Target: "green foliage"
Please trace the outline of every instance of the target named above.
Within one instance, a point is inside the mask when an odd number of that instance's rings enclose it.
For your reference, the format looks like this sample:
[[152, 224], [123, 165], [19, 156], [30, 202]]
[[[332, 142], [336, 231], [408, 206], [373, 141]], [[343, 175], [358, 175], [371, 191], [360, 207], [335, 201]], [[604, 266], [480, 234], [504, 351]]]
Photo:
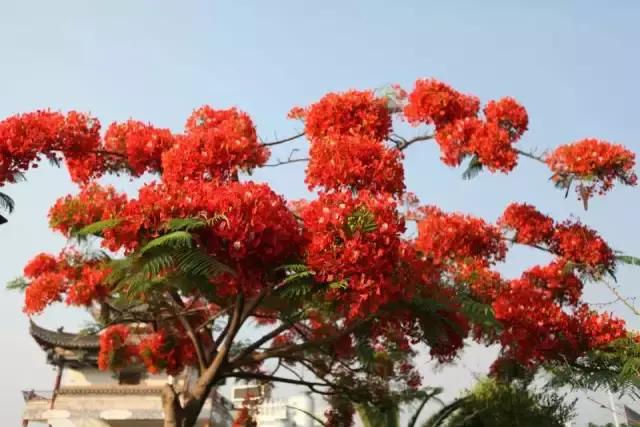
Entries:
[[594, 391], [600, 389], [609, 389], [622, 395], [630, 395], [640, 399], [640, 344], [630, 335], [629, 337], [617, 340], [605, 347], [592, 350], [585, 356], [572, 363], [559, 363], [549, 364], [546, 368], [551, 374], [549, 385], [553, 387], [569, 386], [578, 389], [588, 389]]
[[473, 323], [480, 326], [485, 330], [497, 330], [500, 326], [499, 322], [495, 319], [494, 313], [491, 305], [482, 303], [474, 299], [467, 295], [462, 294], [460, 295], [461, 303], [461, 310], [468, 319]]
[[426, 422], [422, 427], [435, 427], [439, 426], [458, 427], [561, 427], [572, 418], [575, 402], [567, 403], [564, 397], [554, 392], [545, 392], [528, 389], [524, 384], [516, 382], [507, 384], [488, 379], [481, 382], [463, 397], [446, 406]]
[[173, 231], [150, 241], [139, 250], [143, 254], [152, 250], [153, 249], [163, 247], [175, 249], [178, 248], [191, 248], [193, 245], [193, 236], [190, 232], [184, 231]]
[[368, 233], [377, 230], [377, 224], [375, 220], [375, 216], [365, 206], [360, 206], [353, 211], [351, 215], [347, 219], [345, 225], [346, 231], [349, 236], [352, 236], [357, 233]]
[[74, 233], [74, 237], [81, 239], [85, 238], [91, 235], [101, 237], [103, 234], [104, 230], [118, 226], [123, 220], [117, 218], [113, 218], [93, 223], [82, 228]]
[[206, 217], [182, 218], [172, 219], [165, 224], [164, 228], [169, 231], [191, 231], [203, 228], [209, 227], [223, 221], [227, 221], [227, 218], [223, 215], [219, 214], [214, 216], [210, 218]]
[[478, 155], [473, 155], [468, 164], [467, 167], [463, 173], [462, 176], [463, 179], [468, 180], [475, 178], [483, 169], [483, 166], [479, 159]]
[[22, 277], [18, 277], [10, 281], [6, 284], [6, 289], [8, 290], [23, 291], [27, 288], [29, 284], [30, 283], [26, 281], [26, 279]]
[[615, 259], [620, 262], [625, 264], [637, 266], [640, 266], [640, 258], [632, 256], [626, 255], [621, 255], [616, 255]]
[[15, 207], [15, 203], [11, 197], [4, 193], [0, 192], [0, 209], [5, 210], [10, 213], [12, 213]]
[[[211, 291], [210, 279], [222, 273], [234, 274], [233, 270], [201, 250], [198, 246], [195, 238], [190, 232], [176, 229], [149, 242], [142, 248], [126, 258], [112, 261], [111, 265], [112, 271], [109, 277], [109, 281], [126, 294], [132, 296], [148, 291], [154, 287], [163, 286], [172, 286], [186, 291], [197, 288], [204, 292]], [[186, 220], [181, 222], [173, 222], [174, 226], [180, 228], [193, 228], [194, 223]]]
[[398, 405], [389, 405], [382, 407], [362, 404], [355, 407], [364, 427], [400, 427], [400, 413]]

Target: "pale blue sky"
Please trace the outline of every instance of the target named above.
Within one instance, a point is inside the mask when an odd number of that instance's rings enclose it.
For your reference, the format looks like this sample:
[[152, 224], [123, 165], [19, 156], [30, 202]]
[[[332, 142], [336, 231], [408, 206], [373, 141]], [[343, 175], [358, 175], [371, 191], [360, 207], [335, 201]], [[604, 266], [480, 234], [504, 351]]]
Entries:
[[[0, 117], [40, 108], [89, 110], [105, 124], [132, 117], [179, 130], [192, 109], [206, 103], [220, 107], [237, 106], [252, 114], [262, 137], [287, 136], [298, 128], [285, 117], [291, 106], [310, 103], [328, 91], [377, 87], [398, 82], [409, 90], [417, 77], [436, 77], [486, 100], [509, 95], [521, 101], [529, 111], [531, 125], [520, 146], [541, 150], [588, 136], [620, 142], [640, 153], [640, 135], [638, 74], [640, 1], [621, 1], [384, 1], [245, 1], [227, 2], [139, 0], [85, 1], [0, 1]], [[640, 209], [639, 190], [619, 188], [606, 197], [595, 200], [587, 213], [573, 197], [566, 201], [547, 181], [549, 174], [542, 166], [525, 161], [511, 176], [484, 175], [472, 181], [460, 180], [460, 172], [441, 165], [436, 145], [429, 143], [409, 149], [406, 163], [408, 186], [426, 203], [435, 203], [448, 210], [463, 210], [494, 220], [510, 201], [527, 201], [560, 218], [574, 214], [601, 231], [614, 247], [640, 255], [637, 220]], [[3, 188], [18, 204], [10, 223], [0, 228], [0, 283], [19, 275], [24, 263], [38, 251], [58, 251], [64, 241], [47, 230], [46, 213], [54, 199], [74, 190], [65, 172], [47, 167], [28, 173], [28, 182]], [[51, 389], [54, 374], [44, 363], [44, 356], [27, 334], [27, 319], [21, 312], [21, 296], [4, 292], [0, 301], [0, 334], [7, 349], [0, 355], [4, 369], [0, 392], [2, 425], [15, 425], [21, 410], [21, 388]], [[303, 165], [292, 165], [256, 175], [270, 181], [279, 192], [291, 197], [304, 196]], [[81, 316], [54, 309], [40, 320], [48, 326], [76, 325]], [[541, 258], [527, 251], [517, 250], [504, 271], [512, 275]], [[624, 268], [619, 275], [625, 294], [636, 295], [640, 271]], [[466, 387], [469, 373], [462, 367], [448, 371], [447, 382], [459, 377]], [[591, 302], [612, 299], [606, 292], [592, 287], [587, 291]], [[616, 312], [639, 326], [622, 307], [614, 306]], [[127, 180], [117, 182], [124, 188], [134, 188]]]

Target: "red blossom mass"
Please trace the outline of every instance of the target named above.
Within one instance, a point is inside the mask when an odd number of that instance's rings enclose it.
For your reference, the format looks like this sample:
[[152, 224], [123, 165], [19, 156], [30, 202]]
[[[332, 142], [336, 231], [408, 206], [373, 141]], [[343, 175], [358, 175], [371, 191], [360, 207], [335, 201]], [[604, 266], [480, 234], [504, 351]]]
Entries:
[[416, 240], [416, 247], [437, 262], [460, 261], [467, 259], [473, 259], [488, 265], [504, 259], [506, 252], [506, 246], [497, 227], [487, 223], [481, 219], [457, 213], [446, 213], [432, 206], [425, 209], [426, 217], [418, 222], [418, 230], [419, 234]]
[[469, 117], [475, 117], [479, 111], [480, 103], [479, 99], [475, 96], [463, 94], [455, 90], [448, 85], [439, 81], [431, 79], [416, 81], [415, 88], [408, 96], [408, 103], [404, 110], [404, 114], [408, 121], [413, 124], [417, 124], [421, 123], [432, 124], [438, 127], [442, 126], [457, 120]]
[[546, 162], [553, 173], [552, 179], [568, 186], [573, 179], [581, 182], [576, 188], [583, 200], [589, 199], [594, 193], [603, 194], [610, 190], [616, 180], [626, 185], [635, 186], [637, 182], [637, 177], [633, 170], [635, 165], [635, 154], [621, 145], [613, 144], [597, 139], [585, 139], [574, 143], [560, 146], [547, 156]]
[[566, 221], [556, 226], [550, 246], [551, 250], [565, 260], [580, 264], [592, 271], [606, 271], [612, 269], [615, 261], [613, 251], [596, 231], [578, 222]]
[[104, 330], [100, 337], [100, 351], [98, 357], [98, 367], [102, 370], [119, 370], [129, 365], [137, 356], [137, 349], [135, 345], [131, 343], [131, 336], [129, 327], [123, 324], [119, 324], [108, 327]]
[[99, 121], [87, 115], [73, 111], [66, 114], [48, 111], [36, 111], [36, 112], [17, 115], [8, 118], [0, 122], [0, 186], [7, 182], [14, 182], [23, 173], [31, 167], [37, 167], [37, 162], [43, 157], [57, 162], [65, 159], [71, 177], [75, 182], [82, 183], [103, 173], [103, 162], [101, 157], [95, 153], [101, 146]]
[[398, 194], [404, 190], [404, 175], [402, 163], [402, 155], [398, 149], [385, 147], [383, 143], [369, 138], [357, 136], [346, 136], [339, 139], [323, 139], [312, 142], [310, 150], [310, 159], [306, 173], [306, 181], [311, 189], [319, 186], [327, 190], [338, 189], [368, 190]]
[[258, 142], [255, 127], [249, 116], [245, 113], [233, 108], [225, 110], [215, 110], [207, 105], [194, 111], [187, 121], [185, 134], [177, 138], [173, 146], [162, 155], [163, 180], [168, 183], [178, 183], [191, 180], [227, 180], [234, 177], [240, 170], [249, 170], [262, 165], [266, 162], [269, 156], [269, 150]]
[[[238, 325], [250, 319], [265, 328], [288, 327], [242, 354], [242, 345], [220, 366], [246, 375], [256, 372], [270, 351], [293, 364], [295, 359], [286, 351], [308, 341], [322, 342], [322, 349], [350, 367], [364, 344], [376, 350], [371, 373], [383, 378], [398, 378], [411, 389], [420, 386], [420, 376], [410, 361], [419, 342], [427, 344], [432, 357], [443, 362], [454, 360], [469, 335], [478, 341], [501, 345], [504, 357], [532, 368], [548, 360], [574, 360], [592, 349], [602, 347], [626, 335], [624, 322], [609, 315], [594, 313], [582, 300], [583, 279], [598, 279], [615, 268], [614, 252], [596, 231], [575, 220], [558, 222], [525, 203], [510, 203], [496, 224], [463, 213], [447, 213], [434, 206], [420, 207], [416, 196], [406, 192], [402, 160], [409, 144], [434, 137], [446, 165], [456, 166], [466, 159], [491, 171], [509, 172], [517, 165], [518, 151], [513, 147], [530, 125], [526, 109], [510, 97], [488, 102], [480, 113], [480, 100], [433, 79], [418, 80], [411, 94], [394, 85], [391, 94], [378, 96], [372, 91], [331, 92], [305, 109], [294, 107], [289, 117], [303, 119], [310, 146], [305, 182], [319, 193], [308, 200], [288, 201], [266, 184], [247, 181], [242, 174], [264, 165], [269, 156], [268, 144], [260, 144], [252, 118], [235, 108], [217, 110], [206, 105], [194, 111], [181, 134], [134, 120], [112, 124], [101, 139], [99, 122], [86, 114], [42, 111], [14, 116], [0, 122], [0, 186], [13, 181], [43, 158], [66, 162], [73, 180], [81, 184], [79, 193], [60, 198], [49, 211], [50, 227], [71, 239], [82, 229], [99, 221], [103, 227], [94, 235], [113, 258], [127, 257], [136, 266], [151, 257], [142, 249], [174, 232], [183, 238], [154, 269], [142, 270], [142, 280], [157, 280], [138, 295], [151, 308], [142, 314], [157, 317], [141, 326], [110, 325], [100, 336], [99, 368], [119, 370], [131, 363], [143, 364], [149, 372], [180, 373], [184, 367], [202, 364], [202, 353], [222, 349], [211, 316], [227, 319], [238, 306]], [[96, 307], [133, 290], [112, 284], [116, 263], [68, 249], [57, 255], [40, 254], [25, 266], [25, 314], [38, 314], [53, 302]], [[586, 140], [559, 148], [545, 159], [558, 183], [580, 182], [582, 198], [609, 190], [615, 180], [634, 186], [634, 154], [622, 147], [597, 140]], [[506, 260], [507, 242], [533, 246], [555, 256], [549, 264], [533, 266], [512, 281], [500, 276], [497, 264]], [[144, 184], [131, 197], [94, 181], [108, 171], [138, 177], [151, 171], [158, 180]], [[411, 125], [431, 125], [436, 133], [410, 141], [392, 134], [392, 114], [403, 115]], [[327, 425], [351, 425], [354, 411], [351, 403], [332, 398]], [[489, 326], [469, 315], [469, 301], [493, 312], [496, 321]], [[186, 254], [199, 257], [199, 273], [182, 274]], [[175, 220], [197, 221], [197, 227], [171, 228]], [[398, 364], [387, 358], [390, 348], [405, 356]], [[304, 347], [303, 357], [313, 353], [312, 347]], [[215, 261], [221, 272], [208, 267]], [[321, 365], [323, 354], [312, 361]]]
[[554, 223], [553, 219], [541, 213], [530, 204], [511, 203], [505, 210], [501, 218], [498, 220], [498, 224], [506, 229], [515, 231], [514, 241], [521, 244], [529, 245], [548, 244], [554, 232]]
[[158, 129], [148, 124], [139, 121], [129, 120], [127, 122], [121, 123], [114, 123], [110, 125], [104, 137], [104, 143], [105, 149], [111, 152], [118, 153], [125, 157], [127, 166], [133, 176], [139, 176], [146, 172], [157, 172], [161, 171], [161, 162], [162, 154], [169, 149], [175, 142], [175, 138], [168, 129]]
[[[391, 115], [384, 99], [376, 98], [372, 91], [358, 91], [353, 90], [342, 93], [330, 93], [326, 95], [316, 103], [308, 107], [305, 116], [305, 133], [313, 141], [326, 138], [336, 140], [346, 136], [351, 136], [371, 139], [377, 141], [385, 140], [388, 136], [391, 128]], [[295, 110], [294, 115], [300, 117], [300, 110]]]
[[101, 301], [109, 295], [109, 288], [106, 284], [106, 279], [110, 272], [108, 268], [102, 266], [96, 261], [84, 261], [79, 253], [64, 251], [57, 256], [46, 254], [39, 254], [24, 267], [24, 276], [31, 281], [25, 292], [25, 300], [23, 311], [29, 315], [41, 313], [46, 307], [54, 302], [61, 301], [66, 293], [65, 303], [69, 305], [82, 306], [89, 306], [95, 301]]

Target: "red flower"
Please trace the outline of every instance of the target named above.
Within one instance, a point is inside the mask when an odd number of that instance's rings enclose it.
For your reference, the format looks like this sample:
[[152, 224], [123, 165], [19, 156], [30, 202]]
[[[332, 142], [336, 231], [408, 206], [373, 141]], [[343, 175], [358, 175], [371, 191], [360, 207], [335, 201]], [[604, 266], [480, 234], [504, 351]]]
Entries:
[[327, 138], [315, 140], [311, 143], [310, 160], [306, 172], [306, 181], [310, 189], [320, 186], [328, 190], [335, 189], [370, 190], [397, 194], [404, 190], [404, 182], [402, 156], [399, 150], [385, 147], [382, 142], [359, 136], [349, 136], [336, 139]]
[[104, 330], [100, 337], [100, 350], [98, 356], [98, 365], [100, 370], [118, 370], [123, 368], [130, 364], [137, 355], [136, 348], [129, 342], [129, 329], [126, 325], [120, 324], [111, 326]]
[[579, 278], [574, 274], [564, 261], [555, 261], [546, 266], [536, 266], [527, 271], [522, 274], [522, 286], [538, 287], [550, 291], [553, 299], [562, 303], [565, 302], [572, 305], [576, 305], [581, 297], [583, 285]]
[[125, 156], [127, 166], [133, 176], [139, 176], [146, 172], [159, 172], [161, 169], [161, 156], [166, 151], [175, 143], [175, 138], [168, 129], [158, 129], [148, 124], [133, 120], [128, 120], [127, 122], [121, 123], [114, 123], [110, 125], [104, 137], [104, 141], [105, 149], [116, 153], [120, 153]]
[[635, 154], [622, 146], [595, 139], [585, 139], [574, 143], [560, 146], [546, 158], [546, 162], [554, 174], [552, 179], [567, 186], [575, 179], [581, 182], [576, 188], [581, 198], [586, 201], [593, 193], [604, 194], [612, 188], [615, 180], [627, 185], [633, 186], [637, 184], [637, 177], [633, 170], [635, 165]]
[[141, 341], [138, 346], [138, 353], [147, 370], [152, 373], [158, 373], [165, 370], [169, 375], [177, 375], [183, 370], [185, 366], [194, 364], [196, 361], [195, 351], [191, 342], [187, 337], [180, 337], [175, 334], [171, 334], [166, 331], [160, 331], [155, 333], [146, 335]]
[[503, 227], [515, 231], [514, 240], [518, 243], [528, 245], [548, 244], [554, 232], [554, 223], [553, 219], [539, 212], [531, 205], [527, 204], [511, 203], [505, 210], [502, 216], [498, 221], [498, 224]]
[[[361, 314], [368, 304], [370, 310], [384, 303], [394, 295], [393, 289], [402, 285], [391, 281], [391, 274], [395, 267], [400, 246], [400, 235], [404, 230], [404, 223], [396, 211], [396, 201], [390, 196], [382, 193], [374, 194], [363, 190], [354, 196], [351, 192], [323, 193], [305, 209], [302, 213], [308, 244], [306, 248], [307, 264], [315, 273], [317, 280], [335, 284], [333, 296], [348, 305], [352, 316]], [[347, 301], [342, 288], [349, 289]]]
[[72, 251], [64, 251], [56, 257], [46, 254], [39, 254], [27, 264], [24, 270], [25, 277], [31, 280], [26, 289], [25, 296], [25, 303], [23, 311], [28, 314], [35, 314], [44, 310], [48, 305], [63, 300], [62, 296], [66, 293], [66, 298], [65, 302], [69, 305], [77, 305], [88, 306], [94, 301], [102, 299], [108, 295], [108, 287], [104, 284], [109, 270], [101, 266], [94, 260], [84, 260], [80, 254]]
[[36, 167], [39, 160], [44, 157], [57, 162], [62, 160], [66, 161], [71, 178], [76, 182], [83, 183], [102, 174], [104, 167], [104, 160], [95, 153], [101, 146], [100, 133], [100, 123], [96, 119], [84, 114], [72, 111], [65, 115], [61, 113], [48, 111], [36, 111], [36, 112], [12, 116], [0, 122], [0, 185], [6, 182], [15, 182], [16, 178], [31, 167]]
[[456, 91], [446, 84], [436, 80], [430, 79], [416, 81], [415, 89], [408, 95], [408, 104], [404, 110], [405, 116], [409, 122], [415, 125], [422, 123], [431, 124], [440, 127], [457, 120], [476, 116], [479, 110], [480, 103], [478, 98], [470, 95], [466, 95]]
[[486, 122], [482, 126], [478, 127], [469, 142], [469, 147], [470, 151], [477, 155], [480, 162], [492, 172], [499, 171], [507, 173], [512, 170], [517, 164], [518, 154], [512, 146], [515, 140], [508, 130], [493, 122]]
[[426, 217], [418, 222], [418, 237], [416, 241], [416, 247], [439, 263], [446, 263], [452, 261], [462, 261], [468, 259], [478, 260], [485, 265], [492, 264], [505, 258], [506, 248], [498, 228], [485, 222], [481, 219], [457, 213], [447, 214], [435, 207], [425, 207]]
[[372, 91], [361, 91], [352, 90], [342, 93], [328, 93], [316, 103], [309, 106], [306, 113], [305, 133], [313, 141], [326, 138], [338, 140], [346, 136], [351, 136], [382, 141], [388, 137], [391, 126], [391, 116], [384, 99], [376, 98]]
[[578, 222], [564, 221], [566, 222], [557, 225], [551, 242], [550, 249], [565, 260], [580, 264], [592, 272], [602, 272], [605, 270], [609, 270], [613, 267], [615, 260], [613, 251], [596, 231]]
[[482, 127], [482, 122], [478, 119], [474, 117], [466, 117], [466, 118], [455, 120], [439, 127], [435, 136], [436, 141], [440, 148], [442, 161], [449, 166], [458, 166], [466, 156], [473, 154], [469, 145], [471, 140], [479, 129]]
[[507, 131], [512, 141], [519, 139], [528, 127], [528, 115], [525, 108], [512, 98], [506, 97], [496, 101], [491, 101], [485, 106], [484, 111], [485, 116], [488, 123], [495, 123], [501, 128]]
[[82, 187], [80, 193], [74, 196], [70, 195], [63, 198], [58, 199], [49, 212], [49, 220], [51, 228], [60, 232], [64, 235], [68, 237], [75, 231], [77, 231], [86, 226], [99, 221], [118, 218], [127, 202], [127, 196], [117, 192], [114, 188], [109, 186], [105, 187], [93, 183], [86, 186]]
[[223, 110], [215, 110], [208, 106], [204, 106], [194, 112], [188, 120], [186, 126], [186, 134], [176, 140], [172, 147], [162, 155], [163, 180], [167, 183], [177, 183], [190, 180], [228, 180], [232, 178], [241, 170], [249, 170], [262, 165], [266, 162], [269, 156], [269, 150], [258, 142], [255, 127], [248, 115], [234, 108]]

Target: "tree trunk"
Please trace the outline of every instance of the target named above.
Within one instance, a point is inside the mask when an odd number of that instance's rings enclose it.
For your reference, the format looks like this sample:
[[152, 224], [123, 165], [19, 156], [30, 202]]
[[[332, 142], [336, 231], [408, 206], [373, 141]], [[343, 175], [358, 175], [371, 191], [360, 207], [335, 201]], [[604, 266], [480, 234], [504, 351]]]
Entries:
[[162, 400], [164, 416], [164, 427], [195, 427], [205, 402], [209, 394], [202, 399], [198, 399], [191, 397], [185, 402], [184, 406], [181, 404], [179, 396], [175, 391], [171, 385], [167, 384], [163, 389], [162, 394]]

